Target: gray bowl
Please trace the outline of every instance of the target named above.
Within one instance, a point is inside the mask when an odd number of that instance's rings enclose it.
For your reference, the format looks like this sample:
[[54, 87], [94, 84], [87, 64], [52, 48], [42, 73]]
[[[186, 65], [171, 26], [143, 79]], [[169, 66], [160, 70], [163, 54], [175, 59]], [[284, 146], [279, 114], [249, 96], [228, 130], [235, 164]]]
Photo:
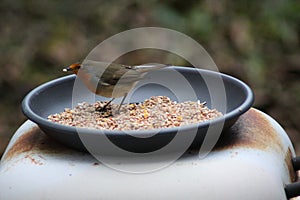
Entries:
[[[252, 106], [254, 99], [252, 91], [246, 84], [239, 80], [230, 76], [221, 73], [193, 68], [185, 67], [171, 67], [166, 69], [148, 73], [145, 80], [150, 80], [154, 78], [156, 80], [163, 80], [165, 85], [166, 83], [179, 88], [176, 94], [171, 90], [164, 86], [150, 81], [137, 89], [130, 95], [130, 102], [140, 102], [151, 96], [158, 95], [165, 95], [174, 100], [178, 100], [177, 95], [184, 96], [185, 100], [193, 99], [196, 96], [201, 102], [206, 101], [208, 107], [217, 109], [223, 112], [223, 116], [216, 119], [201, 123], [184, 126], [177, 128], [167, 128], [158, 130], [138, 131], [128, 131], [130, 132], [89, 129], [71, 127], [48, 121], [46, 117], [52, 114], [61, 112], [66, 108], [72, 107], [72, 100], [73, 88], [76, 77], [75, 75], [71, 75], [56, 79], [41, 85], [31, 91], [24, 99], [22, 103], [22, 108], [23, 112], [30, 120], [34, 122], [49, 136], [69, 147], [82, 151], [87, 151], [88, 149], [81, 139], [80, 134], [83, 134], [91, 140], [99, 140], [99, 135], [105, 135], [112, 142], [122, 149], [133, 152], [151, 152], [157, 150], [170, 143], [179, 130], [189, 134], [191, 130], [196, 130], [197, 133], [187, 148], [199, 148], [203, 141], [209, 127], [217, 126], [221, 126], [223, 132], [232, 126], [238, 118]], [[193, 90], [194, 94], [190, 96], [184, 89], [180, 90], [183, 84], [172, 75], [179, 73], [189, 83]], [[220, 101], [218, 95], [224, 89], [225, 101]], [[216, 84], [220, 79], [224, 83], [223, 88]], [[105, 98], [97, 97], [97, 100], [108, 100]], [[169, 73], [172, 71], [177, 73]]]

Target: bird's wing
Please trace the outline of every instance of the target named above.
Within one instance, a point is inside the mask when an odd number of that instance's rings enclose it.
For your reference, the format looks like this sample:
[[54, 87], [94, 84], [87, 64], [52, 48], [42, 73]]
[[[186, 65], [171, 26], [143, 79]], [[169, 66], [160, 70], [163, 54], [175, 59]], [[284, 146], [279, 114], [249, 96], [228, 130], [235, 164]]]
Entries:
[[122, 83], [124, 84], [128, 83], [132, 83], [138, 81], [143, 78], [142, 74], [140, 73], [136, 70], [129, 66], [114, 64], [113, 64], [107, 68], [101, 77], [101, 80], [110, 84]]
[[148, 63], [150, 64], [146, 64], [133, 66], [131, 67], [140, 73], [145, 73], [156, 70], [164, 68], [170, 65], [161, 64], [157, 63]]
[[159, 69], [160, 69], [167, 66], [166, 65], [160, 64], [148, 64], [142, 65], [130, 66], [114, 63], [101, 62], [97, 61], [85, 60], [82, 64], [85, 71], [90, 74], [97, 77], [99, 80], [105, 84], [109, 84], [113, 85], [117, 84], [117, 82], [126, 84], [127, 83], [132, 83], [141, 80], [143, 77], [147, 72]]

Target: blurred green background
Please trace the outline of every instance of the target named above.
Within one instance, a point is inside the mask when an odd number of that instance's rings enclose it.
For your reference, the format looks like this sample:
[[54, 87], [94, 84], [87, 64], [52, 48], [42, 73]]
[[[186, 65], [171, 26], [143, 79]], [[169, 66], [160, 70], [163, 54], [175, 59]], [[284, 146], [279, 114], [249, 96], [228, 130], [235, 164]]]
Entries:
[[[286, 130], [300, 155], [300, 31], [300, 4], [298, 0], [252, 1], [208, 0], [204, 1], [182, 0], [166, 0], [162, 2], [157, 0], [140, 1], [136, 0], [111, 1], [77, 1], [67, 0], [63, 1], [51, 0], [33, 1], [35, 0], [20, 1], [0, 0], [0, 10], [1, 14], [0, 23], [0, 64], [1, 68], [0, 77], [0, 156], [15, 131], [26, 119], [21, 112], [21, 102], [26, 93], [37, 86], [52, 79], [63, 76], [62, 67], [84, 59], [93, 48], [102, 41], [115, 34], [133, 28], [148, 26], [155, 26], [173, 29], [188, 35], [204, 46], [219, 67], [220, 71], [237, 77], [249, 84], [254, 91], [256, 98], [254, 106], [274, 117]], [[172, 64], [185, 64], [179, 60], [173, 59]]]

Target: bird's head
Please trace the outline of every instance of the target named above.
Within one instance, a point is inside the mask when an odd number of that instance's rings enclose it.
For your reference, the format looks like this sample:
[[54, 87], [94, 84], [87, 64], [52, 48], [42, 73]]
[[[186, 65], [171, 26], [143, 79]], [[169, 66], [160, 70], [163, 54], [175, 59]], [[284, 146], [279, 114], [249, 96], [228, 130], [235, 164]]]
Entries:
[[68, 67], [63, 69], [64, 72], [66, 72], [70, 71], [74, 73], [75, 74], [77, 74], [81, 66], [79, 63], [76, 63], [72, 64]]

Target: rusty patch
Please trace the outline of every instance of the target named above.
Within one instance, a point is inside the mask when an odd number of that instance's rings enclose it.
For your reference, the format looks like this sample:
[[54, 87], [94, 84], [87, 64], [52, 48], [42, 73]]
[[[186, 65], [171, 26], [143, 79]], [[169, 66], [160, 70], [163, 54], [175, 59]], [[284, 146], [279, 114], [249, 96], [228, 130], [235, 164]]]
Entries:
[[[71, 149], [70, 149], [55, 141], [51, 138], [47, 136], [36, 126], [31, 129], [25, 133], [16, 140], [13, 145], [8, 151], [3, 159], [5, 160], [9, 160], [14, 157], [20, 154], [28, 152], [37, 152], [37, 156], [39, 153], [43, 154], [43, 153], [47, 154], [64, 153], [70, 153], [76, 151]], [[31, 156], [27, 154], [24, 158], [31, 159], [35, 164], [37, 160], [33, 160]]]
[[[40, 153], [43, 154], [66, 154], [77, 153], [78, 155], [78, 151], [76, 151], [63, 145], [45, 134], [39, 129], [38, 128], [39, 139], [35, 145], [34, 148], [35, 151]], [[81, 153], [80, 151], [79, 153]]]
[[29, 154], [24, 157], [28, 159], [34, 164], [39, 165], [43, 165], [43, 163], [39, 160], [33, 157], [34, 156]]
[[17, 155], [21, 153], [27, 152], [31, 150], [38, 139], [39, 135], [35, 133], [39, 131], [38, 127], [34, 127], [31, 129], [26, 133], [19, 137], [12, 147], [8, 151], [3, 159], [6, 160], [8, 160]]
[[288, 169], [291, 182], [297, 181], [296, 180], [297, 176], [295, 171], [294, 170], [292, 163], [292, 152], [290, 148], [289, 147], [287, 153], [286, 151], [285, 159], [285, 163]]
[[254, 109], [250, 109], [249, 111], [242, 115], [232, 127], [227, 131], [222, 134], [214, 149], [216, 151], [220, 150], [238, 148], [252, 148], [264, 150], [270, 148], [280, 152], [284, 151], [282, 146], [281, 141], [276, 131], [272, 126], [268, 120], [259, 112]]

